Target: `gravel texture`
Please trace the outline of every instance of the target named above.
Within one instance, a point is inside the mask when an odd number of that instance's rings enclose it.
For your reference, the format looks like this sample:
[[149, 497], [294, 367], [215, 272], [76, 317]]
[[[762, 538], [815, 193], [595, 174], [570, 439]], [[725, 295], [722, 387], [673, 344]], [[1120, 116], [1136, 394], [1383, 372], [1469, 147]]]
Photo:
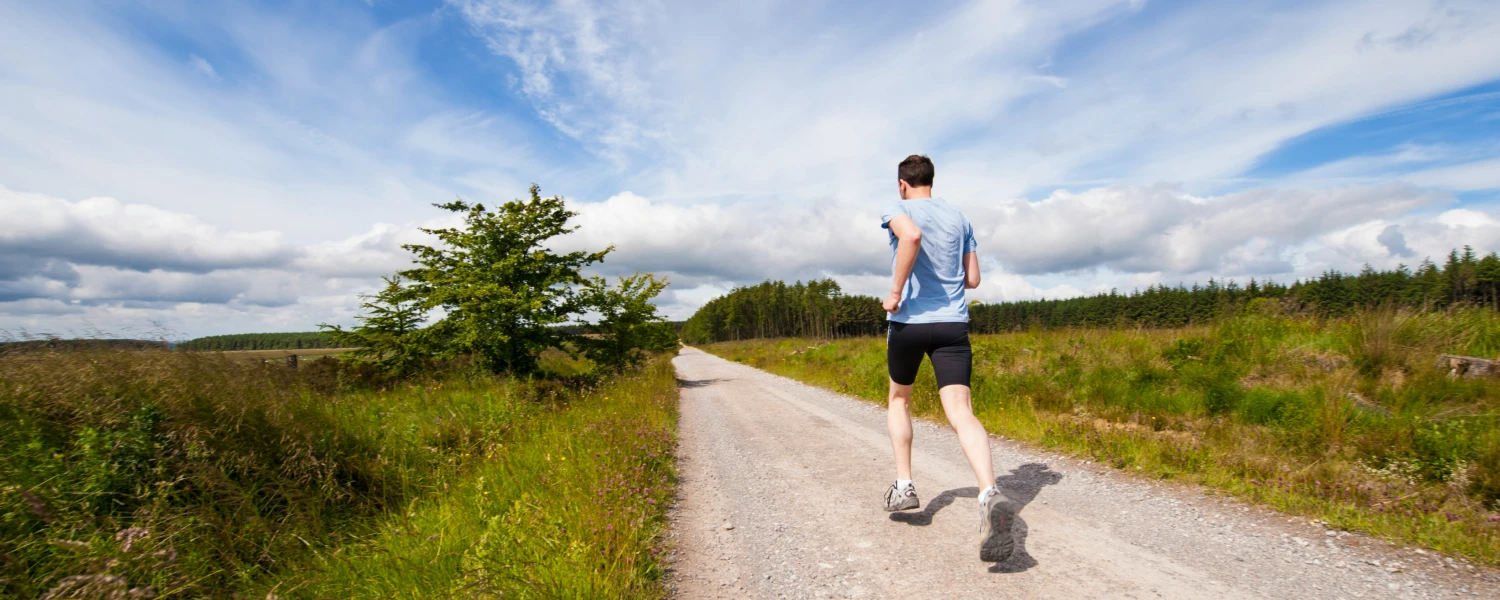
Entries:
[[886, 514], [881, 507], [882, 493], [895, 476], [882, 408], [686, 348], [674, 361], [682, 390], [679, 458], [680, 492], [672, 513], [670, 586], [680, 598], [1215, 598], [1500, 598], [1500, 572], [1426, 551], [1404, 548], [1205, 493], [1199, 488], [1148, 481], [1093, 464], [1043, 452], [995, 437], [992, 450], [1002, 492], [1023, 506], [1016, 524], [1017, 552], [1005, 563], [989, 564], [978, 561], [976, 485], [954, 435], [944, 426], [919, 420], [915, 426], [915, 482], [924, 504], [920, 510]]

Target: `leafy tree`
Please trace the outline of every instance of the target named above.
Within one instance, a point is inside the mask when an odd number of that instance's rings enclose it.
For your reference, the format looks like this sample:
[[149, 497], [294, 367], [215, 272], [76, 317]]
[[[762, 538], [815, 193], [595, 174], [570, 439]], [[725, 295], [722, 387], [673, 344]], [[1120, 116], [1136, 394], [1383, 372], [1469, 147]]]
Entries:
[[540, 352], [561, 342], [563, 334], [554, 326], [588, 310], [588, 297], [580, 288], [587, 283], [580, 269], [601, 261], [613, 247], [597, 252], [556, 253], [544, 245], [548, 240], [575, 230], [567, 222], [577, 214], [567, 209], [561, 197], [541, 198], [538, 185], [530, 187], [530, 199], [507, 202], [493, 211], [480, 204], [471, 204], [459, 200], [435, 206], [464, 215], [464, 228], [422, 229], [438, 238], [440, 245], [407, 244], [402, 247], [414, 253], [417, 267], [398, 273], [413, 282], [411, 287], [424, 309], [441, 309], [445, 316], [431, 328], [431, 335], [443, 340], [441, 355], [469, 355], [485, 369], [523, 374], [534, 372]]
[[656, 308], [651, 302], [667, 285], [667, 281], [648, 274], [637, 273], [631, 276], [619, 278], [618, 286], [611, 289], [602, 277], [591, 278], [584, 291], [586, 303], [600, 315], [594, 323], [583, 323], [588, 334], [573, 339], [588, 359], [602, 367], [618, 370], [636, 366], [652, 353], [677, 349], [677, 335], [672, 326], [656, 313]]
[[356, 317], [360, 324], [348, 331], [337, 325], [319, 324], [320, 328], [332, 336], [340, 346], [357, 348], [350, 353], [356, 357], [370, 360], [392, 375], [403, 376], [416, 372], [434, 353], [434, 340], [420, 328], [427, 315], [421, 297], [398, 276], [382, 278], [387, 286], [375, 294], [361, 296], [366, 315]]

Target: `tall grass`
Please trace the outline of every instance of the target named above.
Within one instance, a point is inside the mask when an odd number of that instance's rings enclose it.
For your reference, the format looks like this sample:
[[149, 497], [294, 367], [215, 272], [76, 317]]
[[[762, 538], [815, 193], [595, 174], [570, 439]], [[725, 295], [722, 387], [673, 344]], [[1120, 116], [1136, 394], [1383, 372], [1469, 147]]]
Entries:
[[386, 517], [370, 535], [319, 559], [315, 576], [288, 585], [305, 597], [423, 598], [455, 596], [537, 598], [576, 597], [648, 597], [661, 595], [658, 536], [665, 528], [663, 512], [675, 489], [672, 465], [676, 411], [676, 385], [670, 363], [658, 359], [642, 372], [617, 378], [608, 386], [587, 391], [568, 405], [522, 425], [504, 441], [497, 440], [480, 450], [489, 460]]
[[[662, 360], [641, 372], [581, 385], [585, 378], [527, 381], [459, 373], [371, 390], [350, 382], [347, 371], [295, 370], [208, 354], [159, 351], [88, 349], [0, 353], [0, 595], [16, 597], [117, 596], [192, 597], [274, 593], [281, 597], [475, 595], [522, 589], [596, 589], [655, 596], [656, 564], [650, 551], [672, 482], [669, 438], [674, 415], [675, 379]], [[527, 518], [577, 532], [569, 541], [606, 551], [607, 567], [579, 570], [568, 556], [537, 553]], [[596, 481], [580, 478], [575, 485], [654, 483], [652, 491], [623, 499], [608, 485], [588, 487], [612, 493], [612, 503], [579, 503], [563, 468], [538, 468], [533, 459], [595, 464]], [[513, 490], [529, 492], [534, 512], [516, 508]], [[592, 463], [561, 451], [595, 450], [604, 457]], [[425, 537], [413, 543], [407, 521], [422, 522]], [[490, 532], [527, 531], [525, 544]], [[508, 498], [505, 504], [483, 504], [486, 498]], [[502, 563], [512, 550], [521, 561]]]
[[[991, 431], [1154, 477], [1196, 482], [1333, 524], [1497, 563], [1500, 559], [1500, 381], [1451, 379], [1434, 365], [1437, 353], [1496, 355], [1500, 350], [1500, 317], [1491, 311], [1465, 310], [1424, 314], [1382, 309], [1335, 321], [1248, 313], [1207, 326], [1168, 330], [1076, 329], [973, 336], [975, 412]], [[707, 351], [875, 402], [884, 402], [887, 388], [883, 339], [867, 338], [824, 343], [806, 340], [766, 340], [713, 344]], [[912, 401], [916, 413], [941, 419], [941, 409], [926, 365]]]

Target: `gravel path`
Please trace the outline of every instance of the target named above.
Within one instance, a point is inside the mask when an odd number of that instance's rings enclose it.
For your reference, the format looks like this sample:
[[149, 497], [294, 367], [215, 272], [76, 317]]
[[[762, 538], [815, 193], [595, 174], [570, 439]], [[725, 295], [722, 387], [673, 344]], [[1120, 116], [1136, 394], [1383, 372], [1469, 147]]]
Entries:
[[682, 480], [673, 518], [670, 586], [680, 598], [931, 598], [936, 597], [1083, 598], [1500, 598], [1500, 573], [1427, 552], [1401, 548], [1359, 535], [1335, 531], [1184, 486], [1154, 483], [996, 438], [991, 445], [1002, 491], [1024, 506], [1017, 523], [1018, 550], [1008, 562], [994, 565], [978, 561], [976, 487], [952, 432], [926, 420], [917, 422], [914, 463], [922, 510], [890, 514], [879, 506], [893, 472], [882, 408], [686, 348], [674, 361], [682, 390], [679, 459]]

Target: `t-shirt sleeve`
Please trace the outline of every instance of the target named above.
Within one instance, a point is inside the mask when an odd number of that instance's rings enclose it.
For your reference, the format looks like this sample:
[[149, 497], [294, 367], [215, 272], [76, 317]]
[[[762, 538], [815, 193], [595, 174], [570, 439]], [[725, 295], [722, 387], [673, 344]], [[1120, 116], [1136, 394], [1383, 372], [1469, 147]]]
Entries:
[[881, 228], [889, 229], [889, 222], [897, 216], [905, 215], [910, 216], [904, 205], [899, 202], [893, 202], [885, 205], [882, 210], [881, 221]]
[[962, 254], [977, 252], [977, 243], [975, 239], [972, 224], [965, 218], [964, 227], [963, 249]]

